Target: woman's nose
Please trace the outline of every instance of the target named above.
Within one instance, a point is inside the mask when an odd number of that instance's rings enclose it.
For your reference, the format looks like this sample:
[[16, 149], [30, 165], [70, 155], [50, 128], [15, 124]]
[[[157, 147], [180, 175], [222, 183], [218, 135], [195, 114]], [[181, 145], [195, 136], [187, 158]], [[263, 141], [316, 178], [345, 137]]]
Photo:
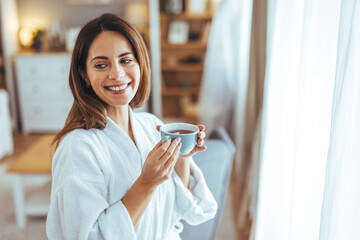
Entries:
[[111, 68], [111, 70], [108, 75], [108, 78], [112, 80], [119, 80], [125, 77], [125, 72], [123, 68], [124, 67], [119, 66], [115, 66]]

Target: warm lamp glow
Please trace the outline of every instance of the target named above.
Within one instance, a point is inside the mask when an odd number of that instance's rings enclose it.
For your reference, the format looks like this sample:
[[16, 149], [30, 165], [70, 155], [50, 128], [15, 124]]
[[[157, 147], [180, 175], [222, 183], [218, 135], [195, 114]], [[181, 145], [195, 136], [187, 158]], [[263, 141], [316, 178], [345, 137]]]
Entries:
[[19, 36], [19, 40], [22, 46], [26, 47], [30, 47], [32, 45], [34, 37], [36, 36], [37, 32], [37, 30], [33, 28], [28, 27], [24, 27], [20, 29]]

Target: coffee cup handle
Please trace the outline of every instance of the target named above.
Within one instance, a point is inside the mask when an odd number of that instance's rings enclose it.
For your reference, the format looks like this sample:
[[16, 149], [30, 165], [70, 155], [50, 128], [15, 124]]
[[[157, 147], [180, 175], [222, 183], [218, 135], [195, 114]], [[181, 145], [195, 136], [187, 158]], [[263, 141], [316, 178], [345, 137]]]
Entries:
[[171, 137], [165, 135], [162, 139], [162, 144]]

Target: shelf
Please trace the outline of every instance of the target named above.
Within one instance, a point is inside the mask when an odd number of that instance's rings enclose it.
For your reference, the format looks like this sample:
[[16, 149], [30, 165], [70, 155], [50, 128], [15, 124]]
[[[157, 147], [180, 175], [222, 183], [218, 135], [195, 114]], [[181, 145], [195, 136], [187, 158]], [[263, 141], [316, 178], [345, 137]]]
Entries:
[[199, 13], [192, 13], [184, 12], [184, 13], [173, 15], [169, 15], [165, 13], [161, 13], [160, 16], [160, 20], [170, 20], [174, 19], [179, 20], [211, 20], [213, 16], [213, 14], [209, 12]]
[[[178, 119], [183, 119], [188, 122], [197, 122], [198, 115], [198, 111], [196, 102], [199, 98], [201, 82], [204, 69], [204, 61], [208, 44], [208, 39], [214, 12], [215, 11], [206, 9], [203, 13], [195, 13], [188, 11], [178, 14], [171, 15], [161, 11], [159, 18], [160, 18], [161, 56], [161, 77], [162, 89], [161, 93], [162, 99], [163, 117]], [[178, 30], [172, 24], [177, 21], [185, 22], [186, 28], [187, 40], [182, 44], [175, 44], [169, 41], [169, 33]]]
[[162, 64], [162, 71], [165, 72], [202, 72], [203, 70], [203, 63], [190, 63], [186, 64], [182, 63], [183, 64]]
[[188, 43], [182, 44], [174, 44], [164, 41], [161, 43], [161, 47], [162, 49], [179, 50], [196, 50], [194, 49], [206, 50], [207, 45], [205, 42], [199, 41], [192, 41], [194, 42], [189, 41]]
[[183, 113], [185, 117], [190, 118], [192, 118], [197, 119], [199, 116], [199, 103], [197, 102], [193, 102], [190, 97], [184, 97], [180, 99], [180, 105]]
[[199, 93], [199, 89], [197, 88], [188, 88], [170, 87], [163, 87], [163, 88], [162, 92], [163, 96], [189, 96], [196, 95]]

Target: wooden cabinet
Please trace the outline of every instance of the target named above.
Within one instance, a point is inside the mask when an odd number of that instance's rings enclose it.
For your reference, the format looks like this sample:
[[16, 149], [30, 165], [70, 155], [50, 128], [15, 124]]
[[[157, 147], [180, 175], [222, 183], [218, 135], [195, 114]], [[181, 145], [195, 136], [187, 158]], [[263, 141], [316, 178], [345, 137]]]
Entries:
[[[196, 13], [191, 13], [187, 11], [176, 15], [168, 15], [160, 11], [161, 51], [161, 79], [162, 91], [161, 95], [162, 99], [162, 114], [165, 121], [168, 119], [175, 120], [180, 120], [195, 123], [197, 123], [198, 114], [197, 105], [201, 83], [208, 38], [212, 17], [212, 13], [208, 12]], [[183, 41], [184, 34], [186, 37], [186, 42]]]
[[55, 53], [45, 54], [29, 54], [17, 55], [14, 60], [15, 64], [19, 105], [21, 126], [23, 133], [38, 132], [54, 132], [60, 130], [64, 125], [65, 121], [73, 102], [73, 98], [70, 91], [68, 82], [70, 63], [70, 54]]

